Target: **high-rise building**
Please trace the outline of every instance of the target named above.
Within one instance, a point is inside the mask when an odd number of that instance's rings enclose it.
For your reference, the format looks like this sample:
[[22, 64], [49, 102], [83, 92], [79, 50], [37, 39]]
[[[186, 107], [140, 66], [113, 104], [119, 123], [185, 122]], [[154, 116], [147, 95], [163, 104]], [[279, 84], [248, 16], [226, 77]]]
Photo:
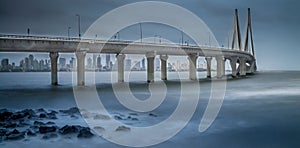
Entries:
[[59, 58], [59, 69], [61, 70], [62, 69], [66, 69], [66, 59], [64, 58]]
[[9, 71], [9, 59], [5, 58], [7, 59], [2, 59], [1, 62], [1, 71]]
[[39, 69], [39, 64], [38, 60], [34, 59], [32, 62], [32, 70], [34, 71], [38, 71]]
[[24, 64], [23, 71], [30, 71], [31, 69], [30, 70], [29, 58], [27, 57], [26, 56], [24, 62], [25, 60]]
[[106, 54], [106, 68], [109, 69], [110, 69], [110, 54]]
[[145, 58], [143, 58], [142, 61], [142, 70], [145, 70], [146, 69], [145, 64]]
[[71, 69], [75, 68], [76, 66], [76, 61], [74, 57], [72, 57], [70, 61], [70, 65], [69, 63]]
[[126, 59], [125, 62], [125, 67], [124, 65], [125, 71], [130, 71], [131, 69], [131, 59]]
[[101, 57], [102, 56], [98, 55], [97, 60], [97, 65], [96, 65], [98, 69], [101, 69], [102, 67], [101, 61]]
[[95, 54], [93, 54], [93, 68], [96, 68], [97, 66], [97, 55]]
[[91, 57], [90, 56], [87, 60], [87, 68], [92, 68], [92, 66], [93, 62], [92, 64], [93, 61]]
[[29, 57], [29, 70], [33, 70], [33, 66], [34, 56], [30, 54]]
[[158, 71], [160, 70], [160, 58], [157, 58], [156, 56], [154, 66], [155, 66], [155, 70]]

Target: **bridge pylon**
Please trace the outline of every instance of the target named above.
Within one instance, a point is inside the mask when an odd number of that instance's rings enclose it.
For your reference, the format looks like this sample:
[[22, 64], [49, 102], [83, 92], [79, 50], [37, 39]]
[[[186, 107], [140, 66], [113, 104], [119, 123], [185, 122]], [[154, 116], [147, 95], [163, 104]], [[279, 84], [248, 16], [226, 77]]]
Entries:
[[238, 11], [239, 10], [235, 9], [234, 22], [234, 29], [232, 41], [232, 47], [230, 48], [235, 49], [235, 48], [236, 43], [238, 47], [237, 48], [241, 51], [242, 51], [241, 38], [239, 23], [238, 15]]

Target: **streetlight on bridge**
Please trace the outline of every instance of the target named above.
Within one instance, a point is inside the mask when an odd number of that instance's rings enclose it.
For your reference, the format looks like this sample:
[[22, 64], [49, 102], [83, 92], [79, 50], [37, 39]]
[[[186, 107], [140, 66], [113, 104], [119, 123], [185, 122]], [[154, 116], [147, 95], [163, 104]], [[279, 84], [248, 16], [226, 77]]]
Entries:
[[70, 33], [71, 27], [68, 27], [68, 39], [70, 39]]
[[81, 38], [80, 27], [80, 15], [78, 14], [75, 15], [78, 17], [78, 27], [79, 39]]

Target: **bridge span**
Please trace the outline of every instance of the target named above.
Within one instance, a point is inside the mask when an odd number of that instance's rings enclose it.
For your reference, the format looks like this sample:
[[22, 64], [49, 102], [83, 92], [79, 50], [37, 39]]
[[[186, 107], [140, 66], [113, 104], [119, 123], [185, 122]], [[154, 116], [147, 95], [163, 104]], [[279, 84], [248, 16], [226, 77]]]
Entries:
[[[217, 78], [222, 78], [225, 74], [225, 61], [229, 59], [232, 70], [232, 77], [240, 76], [244, 76], [248, 73], [254, 73], [256, 70], [256, 60], [254, 54], [254, 50], [252, 36], [252, 32], [250, 16], [250, 9], [248, 9], [248, 22], [246, 27], [247, 29], [245, 37], [245, 43], [244, 47], [241, 46], [240, 35], [238, 20], [237, 9], [235, 12], [235, 21], [233, 39], [231, 48], [212, 47], [204, 46], [190, 46], [170, 44], [159, 44], [122, 41], [107, 41], [90, 39], [62, 38], [29, 36], [7, 35], [0, 35], [0, 52], [44, 52], [48, 53], [51, 61], [51, 81], [52, 85], [58, 85], [57, 74], [57, 61], [60, 53], [75, 53], [77, 58], [77, 85], [85, 85], [85, 59], [86, 53], [99, 53], [116, 54], [118, 66], [118, 82], [124, 82], [124, 60], [126, 54], [142, 54], [146, 56], [147, 60], [147, 82], [154, 82], [154, 58], [159, 54], [161, 62], [161, 80], [167, 80], [167, 60], [169, 55], [188, 56], [189, 62], [189, 78], [192, 80], [197, 80], [196, 71], [197, 58], [200, 56], [205, 58], [207, 66], [207, 77], [211, 77], [211, 62], [212, 58], [215, 58], [217, 62]], [[250, 41], [248, 37], [250, 32]], [[248, 44], [250, 43], [249, 49], [248, 51]], [[237, 43], [238, 47], [234, 47]]]

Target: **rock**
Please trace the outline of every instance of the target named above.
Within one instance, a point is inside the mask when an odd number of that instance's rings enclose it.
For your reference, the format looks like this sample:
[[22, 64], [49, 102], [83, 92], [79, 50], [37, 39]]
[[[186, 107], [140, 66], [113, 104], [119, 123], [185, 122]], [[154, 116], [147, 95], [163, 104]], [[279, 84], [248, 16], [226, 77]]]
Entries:
[[132, 121], [138, 121], [138, 118], [131, 118]]
[[65, 126], [59, 129], [59, 133], [63, 135], [75, 133], [78, 133], [81, 128], [81, 126], [73, 126], [65, 125]]
[[115, 114], [114, 119], [119, 120], [123, 120], [120, 116], [116, 115]]
[[34, 121], [34, 123], [32, 124], [40, 126], [42, 125], [45, 125], [45, 123], [38, 121]]
[[39, 115], [39, 118], [46, 118], [47, 117], [46, 114], [42, 113]]
[[42, 138], [43, 139], [49, 139], [58, 137], [59, 136], [55, 133], [49, 133], [45, 134]]
[[33, 131], [29, 129], [27, 131], [27, 136], [36, 136], [36, 133]]
[[111, 119], [110, 118], [110, 117], [106, 115], [98, 114], [97, 114], [92, 118], [96, 120], [98, 119], [107, 120]]
[[40, 126], [39, 128], [39, 132], [43, 134], [44, 133], [54, 132], [58, 129], [54, 126]]
[[104, 128], [99, 126], [95, 126], [93, 129], [99, 132], [104, 132], [106, 130]]
[[24, 138], [25, 138], [25, 134], [23, 133], [19, 133], [17, 134], [13, 134], [6, 136], [6, 139], [9, 140], [20, 140]]
[[27, 109], [20, 111], [24, 114], [24, 118], [26, 116], [29, 118], [36, 116], [35, 113], [35, 111], [31, 109]]
[[9, 132], [5, 129], [0, 129], [0, 136], [5, 136], [6, 134], [6, 132]]
[[21, 113], [14, 113], [11, 117], [10, 119], [13, 120], [17, 120], [25, 118], [23, 117], [25, 116]]
[[0, 115], [0, 121], [8, 121], [13, 114], [14, 113], [7, 111], [3, 111], [5, 112], [1, 112]]
[[47, 118], [52, 119], [57, 119], [56, 114], [55, 112], [49, 112], [51, 113], [47, 113]]
[[78, 108], [77, 107], [73, 107], [67, 110], [58, 110], [61, 112], [67, 114], [71, 114], [69, 115], [74, 114], [79, 114], [80, 113]]
[[80, 138], [90, 138], [94, 136], [93, 132], [92, 134], [89, 127], [88, 129], [87, 127], [82, 129], [79, 131], [79, 133], [77, 137]]
[[38, 109], [36, 109], [38, 110], [36, 111], [42, 113], [40, 112], [45, 113], [47, 112], [42, 108]]
[[19, 132], [18, 130], [14, 129], [14, 130], [8, 133], [6, 133], [6, 140], [19, 140], [25, 138], [25, 133], [23, 132]]
[[126, 132], [130, 131], [130, 128], [125, 126], [120, 126], [114, 131], [122, 131]]
[[149, 116], [156, 117], [157, 117], [157, 115], [152, 113], [149, 113]]
[[51, 121], [46, 122], [48, 123], [44, 123], [47, 125], [55, 125], [55, 123]]
[[17, 124], [12, 122], [9, 122], [5, 123], [6, 124], [2, 127], [9, 128], [16, 128], [17, 126]]

